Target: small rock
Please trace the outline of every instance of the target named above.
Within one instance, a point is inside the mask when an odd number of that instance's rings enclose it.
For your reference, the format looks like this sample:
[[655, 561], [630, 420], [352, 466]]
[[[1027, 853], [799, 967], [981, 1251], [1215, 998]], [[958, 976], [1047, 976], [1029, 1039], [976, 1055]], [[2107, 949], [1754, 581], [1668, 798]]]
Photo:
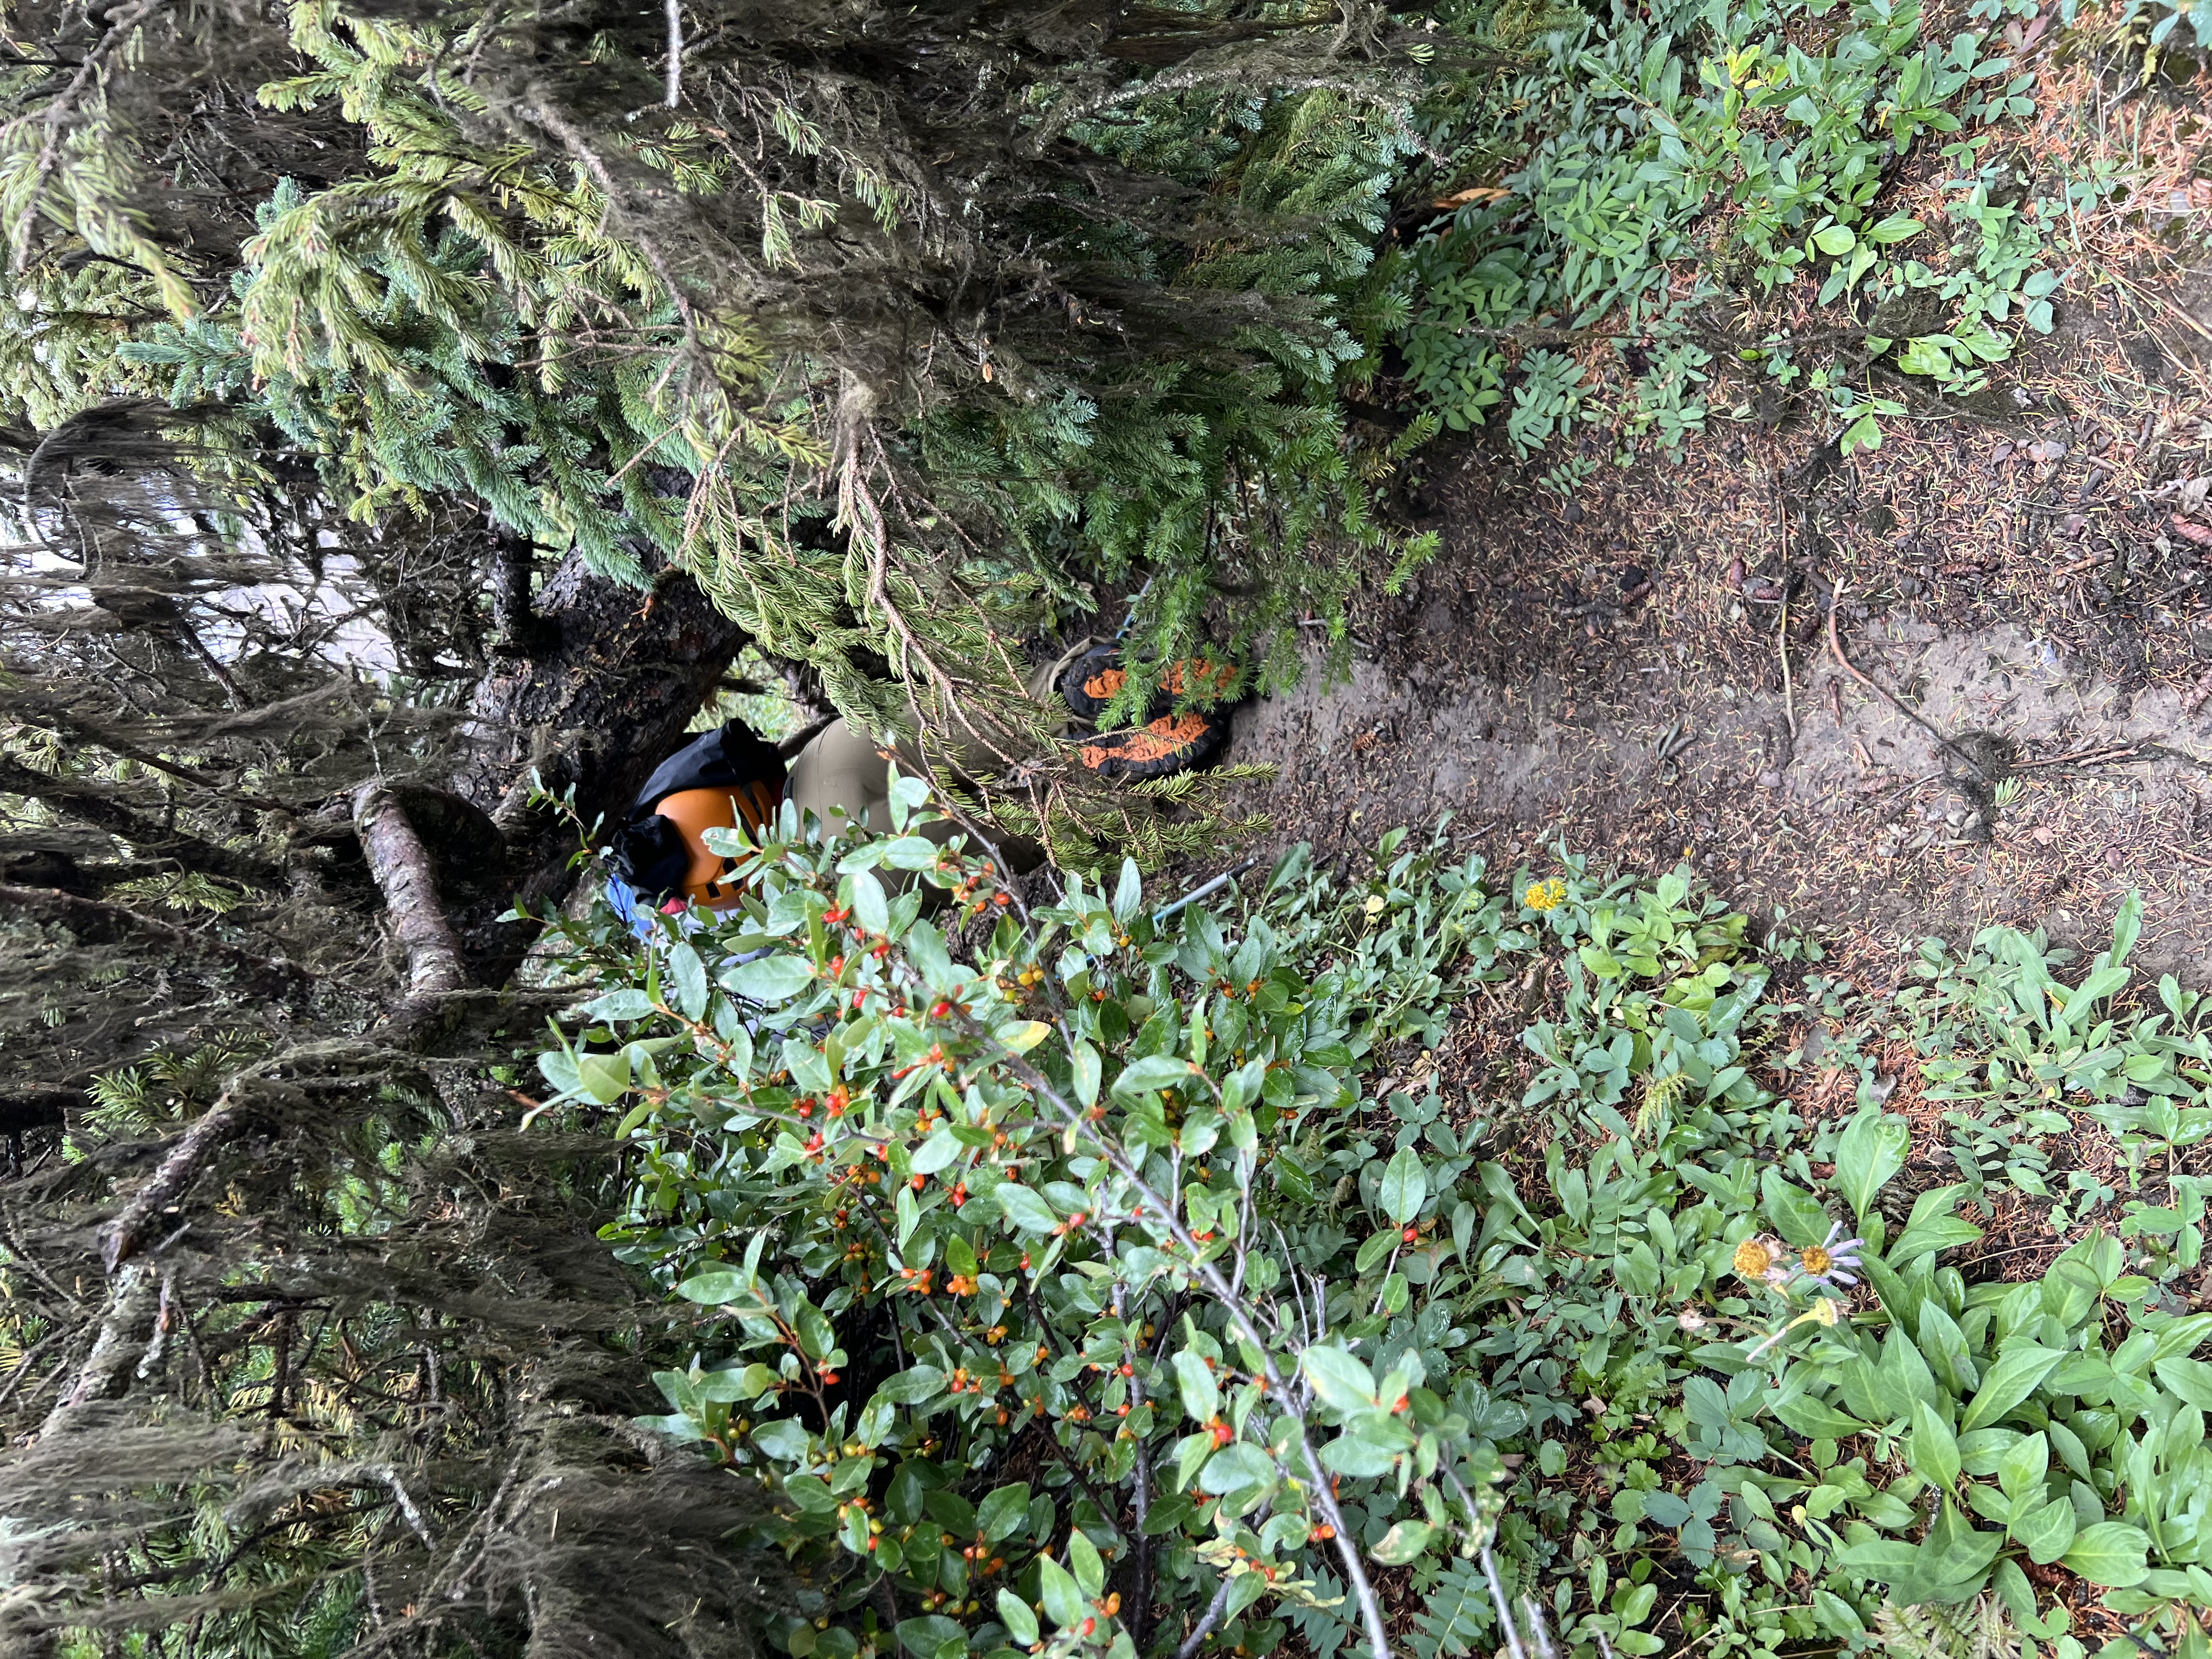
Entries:
[[1565, 522], [1571, 525], [1581, 523], [1585, 516], [1583, 509], [1578, 502], [1571, 500], [1565, 503], [1562, 510], [1562, 516]]
[[2000, 465], [2010, 459], [2014, 453], [2015, 447], [2010, 441], [1999, 442], [1991, 452], [1990, 458], [1991, 463]]
[[2125, 861], [2125, 854], [2118, 845], [2107, 845], [2104, 849], [2104, 857], [2107, 866], [2115, 870], [2121, 868]]
[[2078, 538], [2085, 532], [2088, 522], [2086, 515], [2079, 514], [2069, 514], [2062, 520], [2062, 532], [2069, 538]]
[[1770, 769], [1760, 772], [1756, 780], [1760, 787], [1770, 790], [1779, 789], [1783, 784], [1783, 776], [1778, 771]]

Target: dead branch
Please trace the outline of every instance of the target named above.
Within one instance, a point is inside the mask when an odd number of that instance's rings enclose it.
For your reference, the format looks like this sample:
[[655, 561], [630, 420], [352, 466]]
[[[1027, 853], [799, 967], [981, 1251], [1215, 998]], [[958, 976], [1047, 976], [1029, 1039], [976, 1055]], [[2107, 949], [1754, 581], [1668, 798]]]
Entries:
[[41, 800], [58, 812], [117, 838], [140, 854], [164, 854], [204, 873], [281, 891], [287, 883], [284, 872], [271, 861], [215, 844], [185, 832], [162, 828], [125, 804], [112, 789], [83, 779], [47, 775], [0, 756], [0, 793]]
[[459, 990], [469, 984], [461, 950], [437, 891], [435, 866], [397, 796], [379, 780], [362, 787], [356, 799], [356, 823], [371, 870], [407, 957], [409, 1000]]
[[191, 953], [225, 963], [251, 976], [252, 982], [265, 987], [282, 985], [295, 988], [315, 976], [284, 958], [259, 956], [204, 934], [155, 919], [120, 904], [71, 895], [59, 889], [0, 884], [0, 905], [15, 905], [125, 928], [168, 941]]

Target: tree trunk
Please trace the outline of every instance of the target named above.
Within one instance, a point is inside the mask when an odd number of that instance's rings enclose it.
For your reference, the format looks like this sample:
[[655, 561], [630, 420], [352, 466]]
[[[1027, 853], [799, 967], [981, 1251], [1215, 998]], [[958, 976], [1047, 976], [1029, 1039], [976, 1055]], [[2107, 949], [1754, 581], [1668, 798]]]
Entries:
[[[579, 831], [574, 823], [527, 804], [532, 770], [555, 793], [571, 791], [575, 817], [596, 836], [629, 805], [651, 771], [672, 750], [747, 638], [741, 626], [716, 611], [687, 575], [663, 571], [645, 594], [592, 575], [572, 552], [547, 580], [538, 599], [539, 646], [535, 659], [501, 666], [481, 682], [471, 702], [480, 744], [453, 782], [455, 791], [490, 811], [511, 852], [508, 896], [540, 912], [568, 891]], [[536, 927], [493, 922], [497, 912], [473, 903], [453, 917], [481, 983], [504, 984], [536, 935]]]

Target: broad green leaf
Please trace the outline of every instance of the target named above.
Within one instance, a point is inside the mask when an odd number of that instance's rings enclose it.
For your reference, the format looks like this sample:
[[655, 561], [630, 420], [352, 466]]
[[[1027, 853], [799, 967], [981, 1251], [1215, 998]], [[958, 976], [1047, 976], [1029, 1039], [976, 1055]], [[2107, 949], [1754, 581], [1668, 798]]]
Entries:
[[653, 1003], [643, 989], [624, 985], [594, 1000], [586, 1009], [587, 1015], [595, 1019], [611, 1021], [628, 1021], [646, 1018], [654, 1012]]
[[1802, 1395], [1775, 1404], [1772, 1413], [1787, 1426], [1808, 1439], [1842, 1440], [1869, 1431], [1870, 1426], [1824, 1402]]
[[994, 1039], [1012, 1054], [1025, 1054], [1049, 1035], [1052, 1028], [1042, 1020], [1008, 1021], [997, 1027], [993, 1033]]
[[1915, 1401], [1912, 1409], [1913, 1430], [1909, 1456], [1914, 1471], [1947, 1492], [1955, 1486], [1960, 1474], [1960, 1459], [1956, 1438], [1946, 1420], [1925, 1400]]
[[710, 988], [704, 964], [696, 950], [690, 943], [679, 940], [668, 946], [666, 952], [667, 968], [675, 988], [678, 1007], [688, 1018], [697, 1020], [705, 1014]]
[[1812, 240], [1821, 251], [1832, 256], [1839, 256], [1849, 252], [1856, 246], [1856, 237], [1850, 228], [1841, 225], [1831, 225], [1814, 234]]
[[1126, 926], [1136, 916], [1142, 905], [1142, 885], [1140, 875], [1133, 859], [1124, 857], [1119, 873], [1112, 908], [1116, 921]]
[[1769, 1164], [1761, 1179], [1763, 1208], [1770, 1222], [1784, 1240], [1800, 1249], [1820, 1243], [1827, 1233], [1829, 1223], [1826, 1213], [1812, 1197], [1784, 1179], [1777, 1167]]
[[2142, 911], [2142, 890], [2131, 888], [2124, 896], [2116, 913], [2110, 961], [2115, 966], [2124, 963], [2130, 954], [2141, 932]]
[[1851, 1546], [1836, 1553], [1835, 1564], [1847, 1571], [1879, 1582], [1890, 1583], [1915, 1571], [1920, 1552], [1917, 1546], [1897, 1540], [1876, 1540]]
[[935, 1174], [950, 1166], [960, 1155], [963, 1148], [948, 1126], [939, 1129], [913, 1152], [909, 1166], [912, 1174], [927, 1176]]
[[1079, 1588], [1087, 1598], [1096, 1599], [1104, 1594], [1105, 1568], [1099, 1552], [1079, 1527], [1071, 1530], [1068, 1547], [1069, 1565]]
[[1232, 1575], [1228, 1582], [1230, 1593], [1224, 1606], [1224, 1617], [1233, 1619], [1269, 1593], [1273, 1586], [1261, 1572], [1248, 1569], [1244, 1571]]
[[941, 1615], [928, 1615], [900, 1621], [896, 1628], [900, 1643], [920, 1659], [935, 1659], [936, 1653], [949, 1641], [965, 1641], [965, 1629], [954, 1620]]
[[1884, 1249], [1884, 1258], [1893, 1267], [1900, 1267], [1920, 1255], [1973, 1242], [1982, 1237], [1982, 1230], [1951, 1214], [1965, 1187], [1954, 1186], [1924, 1192], [1916, 1201], [1903, 1231]]
[[878, 1392], [899, 1405], [916, 1405], [930, 1400], [942, 1390], [945, 1375], [942, 1369], [921, 1364], [894, 1375], [879, 1386]]
[[1869, 1212], [1875, 1195], [1905, 1166], [1910, 1149], [1910, 1126], [1903, 1118], [1868, 1109], [1857, 1115], [1837, 1142], [1834, 1183], [1857, 1217], [1863, 1219]]
[[1185, 1412], [1200, 1424], [1210, 1423], [1218, 1413], [1220, 1395], [1212, 1372], [1200, 1355], [1187, 1349], [1175, 1354], [1172, 1363]]
[[1416, 1559], [1425, 1552], [1438, 1528], [1428, 1523], [1413, 1521], [1402, 1521], [1393, 1525], [1382, 1540], [1369, 1551], [1373, 1559], [1387, 1565], [1404, 1565]]
[[1103, 1064], [1098, 1051], [1089, 1042], [1079, 1038], [1070, 1046], [1070, 1060], [1073, 1090], [1079, 1103], [1087, 1109], [1096, 1104], [1100, 1086]]
[[686, 1279], [676, 1287], [677, 1294], [690, 1301], [708, 1306], [727, 1305], [737, 1301], [745, 1295], [746, 1275], [733, 1267], [718, 1267], [708, 1268]]
[[882, 848], [882, 862], [892, 868], [911, 871], [930, 869], [945, 855], [938, 846], [925, 837], [918, 836], [907, 836], [889, 842]]
[[1039, 1194], [1018, 1182], [1006, 1182], [991, 1189], [991, 1195], [1006, 1218], [1026, 1232], [1048, 1235], [1060, 1224], [1060, 1218]]
[[1426, 1173], [1419, 1154], [1410, 1147], [1401, 1148], [1389, 1162], [1380, 1182], [1379, 1197], [1387, 1215], [1401, 1225], [1412, 1221], [1419, 1212], [1427, 1192]]
[[2160, 1382], [2187, 1405], [2200, 1410], [2212, 1410], [2212, 1364], [2184, 1358], [2172, 1358], [2156, 1360], [2152, 1368]]
[[2028, 1398], [2066, 1356], [2063, 1352], [2024, 1346], [2008, 1352], [1991, 1367], [1967, 1407], [1960, 1426], [1962, 1433], [1996, 1421]]
[[579, 1053], [576, 1057], [577, 1072], [585, 1093], [598, 1104], [611, 1104], [629, 1091], [631, 1080], [631, 1061], [627, 1049], [607, 1054]]
[[871, 871], [860, 870], [851, 876], [852, 907], [854, 921], [870, 934], [883, 935], [890, 933], [890, 922], [887, 896], [880, 882]]
[[1077, 1625], [1085, 1616], [1085, 1603], [1074, 1577], [1055, 1560], [1048, 1556], [1038, 1559], [1040, 1591], [1045, 1613], [1055, 1626], [1063, 1629]]
[[1201, 1492], [1220, 1495], [1267, 1484], [1277, 1472], [1265, 1452], [1248, 1442], [1234, 1441], [1217, 1451], [1206, 1462], [1198, 1480]]
[[787, 954], [757, 958], [727, 969], [720, 975], [720, 983], [735, 995], [752, 1001], [770, 1005], [786, 1001], [812, 982], [815, 970], [807, 960]]
[[1035, 1613], [1026, 1602], [1011, 1590], [1002, 1589], [997, 1594], [996, 1605], [1000, 1620], [1016, 1643], [1026, 1647], [1038, 1642], [1040, 1636], [1040, 1627]]
[[1192, 1075], [1191, 1063], [1178, 1055], [1156, 1054], [1140, 1058], [1126, 1067], [1115, 1079], [1112, 1088], [1115, 1095], [1133, 1094], [1170, 1088], [1188, 1082]]
[[1948, 1498], [1944, 1499], [1942, 1509], [1923, 1545], [1923, 1558], [1919, 1571], [1929, 1580], [1938, 1584], [1952, 1584], [1977, 1579], [1986, 1571], [2005, 1543], [2003, 1534], [1977, 1528]]
[[2070, 1499], [2061, 1497], [2033, 1510], [2009, 1528], [2010, 1538], [2027, 1550], [2030, 1559], [2037, 1565], [2048, 1565], [2063, 1556], [2072, 1547], [2078, 1529], [2078, 1519]]
[[2063, 1565], [2091, 1583], [2110, 1588], [2124, 1588], [2142, 1583], [2148, 1574], [2148, 1537], [2137, 1528], [2124, 1522], [2106, 1521], [2082, 1528], [2063, 1556]]
[[982, 1500], [977, 1510], [977, 1527], [988, 1540], [995, 1542], [1011, 1535], [1024, 1524], [1031, 1497], [1030, 1486], [1025, 1482], [997, 1488]]
[[2050, 1443], [2042, 1432], [2025, 1433], [1999, 1457], [1997, 1472], [2000, 1486], [2008, 1497], [2016, 1498], [2042, 1488], [2049, 1463]]
[[1356, 1357], [1333, 1345], [1318, 1344], [1306, 1349], [1301, 1358], [1301, 1366], [1313, 1386], [1316, 1395], [1328, 1407], [1340, 1413], [1375, 1407], [1377, 1389], [1370, 1370]]

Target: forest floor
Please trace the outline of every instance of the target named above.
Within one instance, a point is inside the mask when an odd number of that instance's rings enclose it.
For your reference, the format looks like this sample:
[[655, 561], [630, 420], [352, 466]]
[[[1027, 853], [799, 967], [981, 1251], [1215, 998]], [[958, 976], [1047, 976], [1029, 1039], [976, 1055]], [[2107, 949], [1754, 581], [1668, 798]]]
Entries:
[[1324, 857], [1358, 852], [1389, 827], [1453, 818], [1450, 836], [1502, 868], [1549, 869], [1562, 848], [1627, 871], [1660, 871], [1687, 857], [1738, 907], [1832, 930], [1848, 955], [1886, 956], [1933, 932], [1960, 939], [1991, 923], [2045, 929], [2055, 941], [2100, 940], [2125, 890], [2144, 892], [2143, 963], [2202, 984], [2212, 972], [2212, 269], [2149, 286], [2112, 279], [1976, 412], [1892, 426], [1881, 449], [1841, 460], [1817, 432], [1723, 428], [1691, 441], [1680, 461], [1601, 467], [1571, 501], [1545, 491], [1482, 435], [1433, 447], [1422, 483], [1444, 548], [1403, 595], [1362, 605], [1350, 677], [1329, 685], [1320, 672], [1239, 711], [1231, 758], [1279, 769], [1244, 799]]

